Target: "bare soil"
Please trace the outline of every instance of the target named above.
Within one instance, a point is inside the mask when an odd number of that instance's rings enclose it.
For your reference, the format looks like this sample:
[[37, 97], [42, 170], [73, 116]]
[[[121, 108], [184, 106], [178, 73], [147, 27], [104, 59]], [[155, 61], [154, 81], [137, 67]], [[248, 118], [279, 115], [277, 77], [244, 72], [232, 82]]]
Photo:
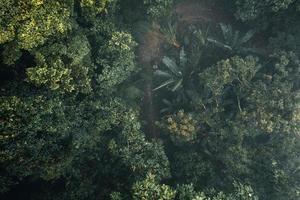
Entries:
[[149, 63], [154, 60], [158, 59], [160, 54], [160, 48], [163, 42], [163, 37], [158, 28], [156, 27], [157, 28], [153, 28], [145, 34], [140, 42], [138, 52], [138, 59], [140, 63]]
[[175, 11], [178, 15], [179, 16], [179, 20], [183, 22], [188, 24], [198, 22], [219, 22], [224, 19], [223, 18], [222, 14], [215, 8], [212, 7], [212, 5], [206, 3], [193, 0], [187, 0], [180, 3], [175, 7]]

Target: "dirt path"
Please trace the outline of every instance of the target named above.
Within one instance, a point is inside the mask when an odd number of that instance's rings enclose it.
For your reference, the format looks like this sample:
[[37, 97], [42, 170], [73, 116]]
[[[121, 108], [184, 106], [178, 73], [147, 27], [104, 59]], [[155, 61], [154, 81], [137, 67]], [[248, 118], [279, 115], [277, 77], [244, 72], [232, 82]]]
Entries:
[[144, 73], [144, 95], [142, 104], [142, 108], [143, 112], [142, 115], [145, 121], [147, 122], [145, 131], [148, 138], [157, 138], [158, 134], [155, 127], [156, 115], [155, 107], [153, 101], [154, 97], [153, 96], [153, 68], [152, 66], [154, 61], [159, 59], [160, 51], [162, 42], [163, 43], [161, 35], [157, 27], [153, 27], [152, 29], [143, 35], [143, 37], [139, 43], [138, 56], [138, 63], [142, 66]]
[[230, 20], [228, 16], [220, 9], [219, 9], [211, 3], [209, 4], [204, 2], [204, 1], [200, 2], [195, 0], [185, 0], [175, 6], [175, 11], [179, 17], [179, 21], [186, 24], [191, 24], [199, 22], [199, 23], [208, 22], [215, 23], [217, 24], [221, 22], [225, 22], [225, 23]]

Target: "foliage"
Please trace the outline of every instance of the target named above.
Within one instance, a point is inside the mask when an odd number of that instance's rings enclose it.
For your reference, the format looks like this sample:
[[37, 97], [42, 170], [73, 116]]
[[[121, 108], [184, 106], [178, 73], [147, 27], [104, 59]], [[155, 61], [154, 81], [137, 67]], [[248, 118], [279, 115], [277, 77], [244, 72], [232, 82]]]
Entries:
[[145, 5], [147, 9], [147, 13], [151, 19], [157, 20], [161, 17], [168, 15], [169, 10], [170, 10], [173, 3], [173, 0], [143, 0], [144, 4]]
[[235, 80], [239, 86], [237, 87], [247, 87], [252, 79], [253, 79], [260, 68], [260, 66], [257, 62], [257, 58], [249, 56], [244, 59], [236, 56], [229, 59], [224, 60], [220, 61], [214, 66], [207, 69], [200, 74], [200, 78], [204, 79], [206, 87], [211, 91], [213, 96], [218, 97], [223, 94], [222, 92], [226, 86], [235, 84]]
[[[67, 182], [66, 187], [66, 193], [63, 193], [64, 198], [71, 199], [102, 198], [108, 198], [108, 196], [116, 191], [125, 191], [129, 192], [132, 183], [138, 180], [145, 178], [147, 173], [152, 173], [156, 175], [158, 179], [169, 177], [168, 161], [164, 153], [161, 145], [155, 142], [148, 142], [140, 131], [140, 124], [138, 123], [136, 114], [133, 110], [129, 110], [119, 99], [113, 99], [105, 103], [98, 102], [96, 105], [94, 101], [81, 105], [90, 110], [93, 106], [93, 112], [86, 114], [82, 108], [78, 108], [79, 116], [85, 115], [86, 120], [76, 130], [81, 132], [75, 136], [73, 144], [77, 152], [78, 156], [73, 160], [71, 168], [67, 171], [66, 178]], [[94, 165], [85, 165], [85, 163], [90, 163]], [[123, 179], [125, 173], [128, 177]], [[95, 165], [99, 169], [95, 171]], [[96, 124], [98, 128], [95, 131]]]
[[161, 127], [166, 129], [170, 134], [172, 139], [176, 142], [177, 141], [190, 141], [194, 139], [196, 134], [197, 125], [196, 122], [190, 114], [186, 114], [183, 110], [177, 111], [179, 112], [169, 116], [164, 117], [166, 118], [162, 125], [160, 125]]
[[171, 113], [182, 108], [182, 105], [188, 105], [190, 101], [193, 101], [197, 95], [195, 91], [197, 75], [197, 72], [201, 71], [202, 65], [205, 65], [202, 58], [205, 53], [210, 54], [210, 51], [207, 51], [207, 46], [209, 43], [207, 42], [209, 27], [201, 28], [196, 27], [191, 25], [188, 28], [187, 32], [185, 32], [181, 35], [178, 35], [178, 40], [183, 45], [180, 49], [172, 43], [170, 47], [174, 49], [174, 56], [170, 57], [164, 56], [162, 60], [161, 67], [160, 63], [154, 72], [155, 80], [162, 82], [162, 83], [153, 89], [159, 93], [158, 89], [159, 90], [166, 92], [170, 91], [170, 96], [163, 98], [162, 103], [166, 104], [161, 108], [161, 114], [166, 112]]
[[255, 50], [253, 49], [244, 47], [244, 46], [254, 35], [254, 31], [251, 30], [247, 32], [241, 36], [240, 32], [238, 30], [234, 31], [233, 30], [231, 25], [226, 25], [221, 23], [220, 25], [222, 33], [224, 40], [224, 42], [221, 42], [212, 38], [207, 38], [207, 41], [216, 45], [217, 46], [226, 50], [233, 53], [247, 53], [253, 51]]
[[15, 44], [11, 43], [9, 44], [7, 44], [4, 49], [2, 53], [3, 59], [3, 63], [7, 65], [13, 65], [15, 64], [17, 60], [19, 60], [22, 55], [22, 54], [21, 50], [15, 47]]
[[180, 44], [178, 44], [177, 39], [176, 33], [177, 25], [175, 24], [171, 24], [173, 23], [169, 21], [166, 25], [160, 28], [161, 33], [163, 34], [165, 39], [169, 44], [173, 45], [178, 48], [180, 47]]
[[236, 0], [235, 3], [237, 8], [237, 12], [236, 14], [237, 18], [243, 20], [243, 21], [257, 18], [262, 15], [266, 13], [275, 12], [277, 12], [281, 10], [286, 9], [292, 4], [296, 1], [294, 0], [268, 0], [264, 1], [250, 0]]
[[216, 192], [213, 190], [215, 194], [209, 195], [204, 194], [206, 193], [201, 192], [197, 192], [192, 184], [188, 185], [178, 185], [176, 189], [177, 190], [173, 190], [169, 187], [163, 184], [158, 184], [155, 180], [155, 176], [149, 174], [145, 180], [136, 183], [133, 187], [133, 192], [134, 194], [133, 199], [142, 199], [146, 200], [157, 199], [162, 200], [166, 199], [169, 200], [173, 199], [180, 200], [258, 200], [257, 196], [254, 194], [252, 189], [250, 186], [235, 182], [234, 184], [234, 192], [229, 194], [225, 194], [224, 192]]
[[202, 192], [196, 192], [193, 185], [192, 184], [188, 185], [180, 185], [178, 189], [180, 194], [178, 199], [181, 200], [181, 199], [196, 200], [256, 200], [258, 199], [256, 195], [254, 194], [252, 189], [250, 186], [235, 182], [233, 184], [234, 188], [233, 193], [227, 194], [223, 192], [215, 192], [214, 190], [210, 190], [214, 192], [208, 192], [211, 193], [216, 193], [210, 196], [212, 196], [213, 197], [208, 197], [211, 195], [206, 195]]
[[[285, 0], [250, 1], [246, 0], [224, 1], [167, 1], [155, 0], [133, 1], [107, 0], [54, 0], [2, 0], [0, 6], [0, 199], [7, 199], [66, 199], [115, 199], [218, 200], [294, 200], [300, 198], [300, 116], [299, 1]], [[146, 136], [148, 125], [156, 121], [156, 127], [152, 129], [155, 134]], [[153, 53], [157, 54], [146, 59], [135, 57]], [[236, 18], [229, 17], [231, 12], [236, 12]], [[184, 16], [176, 17], [178, 11]], [[145, 13], [149, 18], [139, 17]], [[145, 29], [138, 28], [137, 24], [142, 25]]]
[[111, 0], [99, 0], [101, 1], [93, 0], [80, 0], [80, 5], [84, 16], [85, 15], [92, 15], [87, 17], [96, 17], [96, 15], [102, 12], [105, 8], [108, 3], [111, 3]]
[[116, 86], [120, 83], [124, 81], [130, 74], [136, 70], [136, 67], [134, 61], [134, 52], [133, 50], [136, 45], [131, 35], [127, 33], [123, 32], [114, 32], [106, 45], [99, 49], [98, 56], [96, 63], [102, 67], [102, 73], [97, 79], [98, 83], [100, 84], [100, 88], [106, 89], [110, 89], [111, 87]]
[[[35, 40], [28, 38], [22, 42], [17, 35], [13, 41], [4, 41], [2, 56], [6, 65], [11, 65], [10, 71], [18, 70], [15, 79], [7, 81], [1, 85], [1, 167], [1, 193], [8, 191], [14, 185], [23, 185], [25, 180], [34, 183], [39, 183], [41, 186], [61, 181], [66, 191], [58, 192], [53, 192], [51, 187], [41, 188], [47, 195], [42, 198], [55, 199], [59, 198], [76, 199], [96, 198], [100, 194], [107, 197], [111, 191], [104, 188], [100, 192], [92, 185], [99, 184], [97, 177], [105, 177], [123, 167], [134, 174], [136, 179], [151, 171], [161, 178], [168, 176], [168, 163], [160, 144], [147, 142], [139, 130], [138, 122], [133, 121], [134, 114], [126, 115], [126, 106], [114, 100], [118, 93], [114, 93], [118, 85], [125, 81], [135, 69], [134, 56], [134, 49], [135, 43], [130, 34], [117, 30], [111, 21], [102, 20], [100, 29], [96, 20], [90, 22], [96, 25], [89, 31], [79, 25], [70, 13], [74, 9], [70, 3], [40, 1], [33, 5], [27, 1], [15, 3], [24, 7], [29, 6], [32, 10], [26, 8], [27, 14], [16, 14], [16, 17], [21, 17], [25, 25], [15, 24], [20, 27], [20, 31], [26, 28], [26, 24], [37, 18], [39, 23], [47, 23], [42, 20], [55, 18], [56, 21], [48, 21], [48, 27], [34, 25], [37, 32], [26, 33]], [[56, 20], [63, 20], [74, 28], [60, 35], [55, 33], [55, 26], [61, 24]], [[85, 164], [96, 160], [97, 165], [103, 163], [94, 174], [89, 173], [83, 176], [90, 168]], [[118, 154], [111, 153], [107, 144], [110, 140], [116, 141]], [[113, 129], [115, 133], [123, 129], [123, 137], [115, 135], [113, 140], [110, 135], [104, 136]], [[55, 16], [57, 12], [64, 13], [57, 8], [67, 11], [66, 19]], [[102, 89], [98, 86], [109, 89], [111, 96], [105, 93], [100, 95]], [[35, 198], [39, 198], [41, 191], [30, 191]], [[7, 24], [10, 20], [8, 15], [0, 17]], [[5, 6], [0, 9], [11, 9], [18, 12], [19, 7], [14, 8]], [[116, 156], [109, 162], [103, 161], [111, 155]], [[114, 169], [110, 166], [119, 159], [119, 163]], [[118, 178], [116, 178], [115, 190], [119, 189]], [[133, 146], [124, 145], [131, 140]], [[23, 67], [20, 71], [20, 62], [24, 62]], [[25, 55], [23, 49], [29, 50]], [[120, 122], [118, 116], [124, 117]], [[98, 76], [102, 83], [97, 82]], [[99, 37], [93, 39], [94, 34]], [[5, 66], [1, 62], [1, 69]], [[162, 160], [159, 165], [157, 159]], [[43, 36], [42, 31], [47, 31]], [[147, 158], [152, 155], [152, 160]], [[0, 13], [8, 13], [4, 10]], [[40, 12], [43, 16], [37, 16]], [[106, 155], [104, 158], [98, 155]], [[99, 64], [98, 60], [104, 61]], [[39, 34], [37, 38], [34, 33]], [[126, 59], [127, 63], [122, 62]]]
[[162, 61], [165, 66], [166, 66], [168, 71], [165, 71], [158, 69], [154, 72], [155, 75], [159, 77], [162, 77], [167, 80], [165, 81], [160, 85], [154, 89], [154, 91], [164, 87], [171, 87], [170, 90], [174, 92], [175, 91], [181, 88], [183, 83], [183, 68], [185, 67], [186, 63], [186, 59], [184, 49], [182, 49], [180, 53], [180, 65], [178, 66], [175, 61], [171, 59], [168, 57], [164, 57]]
[[177, 188], [177, 199], [180, 200], [205, 200], [207, 199], [205, 194], [200, 192], [195, 191], [194, 185], [192, 184], [185, 184], [181, 185], [178, 185]]
[[91, 91], [91, 81], [89, 77], [89, 72], [93, 70], [93, 65], [90, 60], [90, 45], [86, 37], [82, 34], [78, 33], [76, 36], [72, 37], [65, 43], [54, 43], [45, 47], [38, 49], [35, 54], [36, 64], [37, 66], [28, 68], [27, 71], [28, 81], [33, 83], [38, 86], [46, 86], [53, 90], [61, 89], [62, 91], [71, 92], [75, 90], [86, 93]]
[[67, 127], [72, 124], [66, 120], [67, 117], [62, 103], [60, 99], [56, 97], [52, 98], [46, 97], [41, 94], [34, 95], [21, 97], [19, 96], [1, 96], [1, 115], [3, 120], [1, 120], [1, 144], [2, 148], [1, 153], [1, 163], [6, 166], [6, 171], [9, 172], [8, 177], [12, 177], [16, 176], [19, 180], [25, 177], [33, 175], [37, 175], [47, 180], [58, 178], [69, 163], [70, 161], [68, 156], [68, 138], [70, 137], [70, 133]]
[[71, 21], [69, 20], [70, 14], [70, 9], [68, 4], [61, 1], [46, 1], [42, 0], [38, 1], [32, 1], [24, 0], [16, 2], [12, 0], [1, 1], [0, 20], [1, 27], [0, 38], [0, 45], [9, 42], [14, 41], [16, 45], [16, 48], [24, 49], [28, 50], [38, 46], [44, 44], [49, 38], [58, 34], [62, 34], [68, 31], [71, 27]]
[[135, 183], [135, 185], [133, 187], [133, 199], [140, 200], [170, 200], [174, 199], [176, 192], [166, 185], [160, 185], [156, 183], [155, 178], [156, 177], [151, 174], [148, 174], [145, 180]]
[[31, 68], [27, 69], [27, 74], [29, 78], [29, 80], [37, 85], [49, 85], [49, 89], [55, 90], [59, 88], [61, 84], [63, 88], [63, 89], [70, 92], [75, 89], [74, 88], [73, 84], [69, 83], [74, 79], [70, 78], [71, 70], [64, 68], [61, 60], [57, 60], [59, 61], [53, 63], [53, 67], [47, 67], [43, 57], [41, 55], [36, 57], [41, 57], [36, 61], [43, 65], [44, 63], [45, 67]]

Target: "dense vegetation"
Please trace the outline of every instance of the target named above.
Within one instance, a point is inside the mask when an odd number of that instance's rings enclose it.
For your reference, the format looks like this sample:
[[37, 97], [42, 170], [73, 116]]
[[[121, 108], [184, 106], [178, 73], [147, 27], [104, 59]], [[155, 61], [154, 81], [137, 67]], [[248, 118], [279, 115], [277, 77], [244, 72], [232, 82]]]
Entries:
[[93, 200], [99, 199], [176, 200], [300, 200], [300, 0], [88, 0], [0, 0], [0, 199], [21, 199], [44, 200], [58, 199]]

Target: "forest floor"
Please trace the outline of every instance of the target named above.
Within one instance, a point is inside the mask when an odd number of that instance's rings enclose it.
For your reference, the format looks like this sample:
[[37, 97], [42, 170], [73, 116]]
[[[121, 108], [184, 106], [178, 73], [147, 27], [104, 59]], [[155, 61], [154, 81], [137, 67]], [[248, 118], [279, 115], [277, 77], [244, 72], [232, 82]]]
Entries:
[[220, 23], [221, 22], [226, 23], [233, 19], [231, 19], [228, 14], [224, 12], [221, 8], [219, 8], [215, 5], [214, 1], [209, 1], [209, 3], [205, 1], [200, 2], [195, 0], [187, 0], [176, 5], [174, 11], [178, 14], [180, 23], [189, 24], [205, 22], [210, 22], [216, 24]]

